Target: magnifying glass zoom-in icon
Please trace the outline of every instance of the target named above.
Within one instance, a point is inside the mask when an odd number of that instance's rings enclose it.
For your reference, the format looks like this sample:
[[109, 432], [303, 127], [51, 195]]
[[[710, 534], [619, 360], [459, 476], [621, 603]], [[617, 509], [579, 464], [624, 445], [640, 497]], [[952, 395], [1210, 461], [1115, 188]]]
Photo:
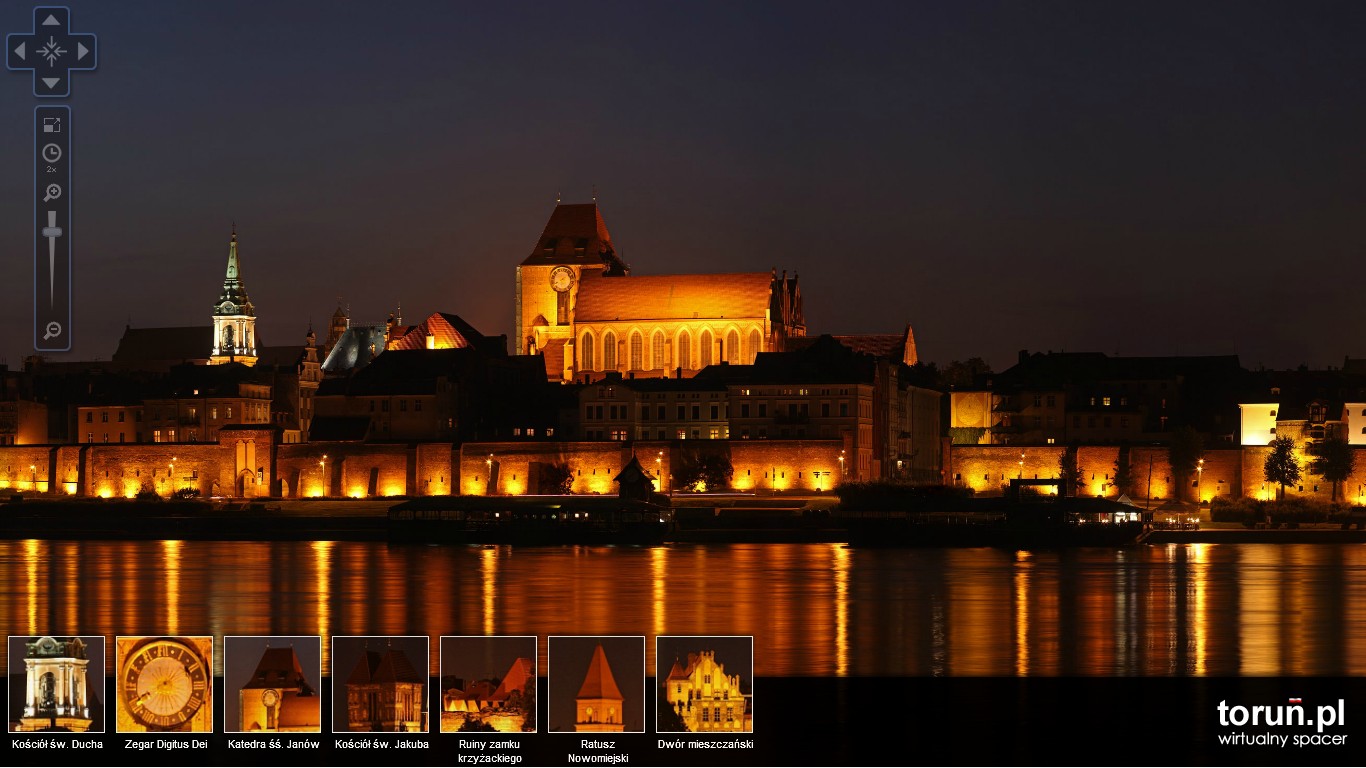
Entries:
[[49, 184], [46, 190], [46, 195], [43, 199], [43, 202], [47, 202], [61, 197], [62, 191], [61, 187], [56, 184]]
[[43, 340], [47, 341], [61, 335], [62, 329], [61, 324], [56, 321], [50, 321], [46, 326]]

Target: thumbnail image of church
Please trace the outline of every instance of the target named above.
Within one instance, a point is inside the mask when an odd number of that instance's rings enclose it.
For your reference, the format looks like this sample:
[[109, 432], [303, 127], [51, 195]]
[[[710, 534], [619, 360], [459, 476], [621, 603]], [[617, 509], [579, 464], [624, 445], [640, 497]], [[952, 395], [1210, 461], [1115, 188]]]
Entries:
[[334, 731], [365, 732], [426, 732], [428, 728], [426, 689], [430, 639], [425, 636], [404, 636], [400, 637], [334, 637], [332, 664], [334, 672]]
[[[441, 730], [445, 732], [468, 731], [491, 731], [515, 733], [536, 731], [536, 636], [515, 637], [441, 637]], [[488, 674], [495, 669], [507, 669], [501, 677]]]
[[644, 636], [577, 637], [550, 637], [549, 644], [551, 730], [591, 733], [644, 732]]
[[656, 656], [659, 704], [657, 732], [712, 732], [725, 733], [753, 731], [752, 716], [753, 645], [751, 637], [661, 637], [657, 638]]
[[98, 733], [103, 731], [103, 710], [100, 701], [104, 678], [105, 638], [101, 636], [73, 637], [27, 637], [11, 636], [8, 640], [10, 696], [10, 732], [51, 732]]
[[[319, 732], [321, 728], [321, 697], [313, 681], [320, 679], [321, 638], [314, 636], [296, 637], [224, 637], [224, 664], [229, 694], [236, 690], [236, 708], [229, 706], [226, 725], [227, 732]], [[309, 661], [302, 662], [301, 655]]]

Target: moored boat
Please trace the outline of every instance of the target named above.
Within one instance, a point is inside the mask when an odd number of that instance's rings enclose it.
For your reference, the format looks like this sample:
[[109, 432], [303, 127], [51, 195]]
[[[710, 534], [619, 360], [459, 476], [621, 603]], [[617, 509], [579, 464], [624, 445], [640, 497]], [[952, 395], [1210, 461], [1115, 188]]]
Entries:
[[1012, 483], [1012, 492], [1005, 497], [959, 500], [950, 511], [888, 510], [873, 511], [841, 510], [839, 516], [848, 534], [849, 544], [859, 546], [949, 546], [1033, 549], [1096, 546], [1123, 546], [1142, 543], [1152, 531], [1150, 515], [1134, 505], [1102, 498], [1025, 494], [1021, 486], [1044, 484], [1038, 481], [1026, 481], [1019, 485]]
[[469, 544], [558, 545], [569, 544], [604, 545], [652, 545], [664, 542], [673, 528], [673, 510], [653, 503], [629, 498], [566, 495], [562, 496], [439, 496], [414, 499], [392, 507], [387, 518], [390, 540]]

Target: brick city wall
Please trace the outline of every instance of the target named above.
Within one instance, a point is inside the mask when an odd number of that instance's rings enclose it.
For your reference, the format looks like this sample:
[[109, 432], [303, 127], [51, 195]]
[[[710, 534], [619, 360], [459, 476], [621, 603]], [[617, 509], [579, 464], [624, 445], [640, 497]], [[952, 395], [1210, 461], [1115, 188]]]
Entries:
[[[997, 494], [1014, 478], [1056, 478], [1059, 474], [1059, 460], [1065, 448], [1061, 446], [959, 446], [950, 448], [950, 476], [952, 484], [969, 487], [982, 494]], [[1251, 449], [1220, 449], [1204, 451], [1204, 468], [1190, 479], [1192, 486], [1183, 490], [1182, 499], [1193, 502], [1198, 491], [1202, 500], [1207, 501], [1216, 496], [1236, 495], [1244, 486], [1243, 479], [1246, 475], [1244, 452]], [[1133, 490], [1128, 494], [1132, 498], [1171, 499], [1177, 490], [1166, 447], [1131, 447], [1129, 451]], [[1117, 461], [1120, 455], [1120, 446], [1080, 446], [1077, 450], [1077, 465], [1083, 475], [1079, 493], [1112, 497], [1119, 495], [1114, 482]]]
[[[1272, 448], [1263, 446], [1247, 446], [1241, 450], [1242, 480], [1242, 494], [1249, 499], [1273, 500], [1280, 494], [1280, 484], [1265, 480], [1265, 461]], [[1327, 502], [1333, 499], [1333, 484], [1310, 471], [1311, 457], [1300, 447], [1294, 451], [1300, 465], [1301, 474], [1299, 482], [1285, 486], [1285, 498], [1303, 498]], [[1366, 446], [1353, 448], [1355, 454], [1354, 471], [1337, 489], [1337, 501], [1358, 504], [1366, 504]]]
[[[546, 465], [565, 462], [574, 474], [573, 493], [615, 494], [613, 479], [635, 452], [645, 470], [663, 476], [661, 486], [670, 484], [681, 466], [703, 451], [721, 453], [732, 461], [734, 487], [739, 490], [826, 490], [840, 483], [840, 440], [785, 441], [781, 440], [645, 442], [478, 443], [455, 448], [447, 443], [419, 444], [324, 443], [271, 445], [268, 436], [226, 432], [221, 443], [183, 444], [96, 444], [0, 447], [0, 489], [130, 497], [146, 487], [165, 497], [177, 489], [194, 488], [205, 496], [241, 494], [246, 470], [256, 474], [258, 486], [247, 486], [247, 495], [270, 493], [291, 496], [433, 495], [457, 491], [467, 494], [487, 494], [490, 453], [496, 462], [497, 494], [543, 493], [541, 474]], [[1013, 477], [1056, 478], [1062, 446], [960, 446], [953, 446], [948, 456], [950, 482], [994, 495]], [[1272, 499], [1279, 487], [1264, 480], [1263, 466], [1269, 447], [1205, 450], [1203, 469], [1182, 492], [1185, 500], [1241, 495], [1253, 499]], [[1134, 447], [1129, 449], [1135, 498], [1168, 499], [1176, 490], [1165, 447]], [[1078, 448], [1078, 463], [1083, 472], [1083, 493], [1115, 496], [1113, 478], [1118, 446], [1085, 446]], [[1287, 495], [1326, 501], [1332, 497], [1332, 484], [1309, 472], [1309, 457], [1299, 452], [1303, 474], [1299, 483], [1287, 487]], [[1366, 499], [1366, 448], [1357, 449], [1356, 471], [1339, 489], [1339, 500], [1359, 503]], [[253, 454], [241, 454], [247, 441], [254, 441]]]

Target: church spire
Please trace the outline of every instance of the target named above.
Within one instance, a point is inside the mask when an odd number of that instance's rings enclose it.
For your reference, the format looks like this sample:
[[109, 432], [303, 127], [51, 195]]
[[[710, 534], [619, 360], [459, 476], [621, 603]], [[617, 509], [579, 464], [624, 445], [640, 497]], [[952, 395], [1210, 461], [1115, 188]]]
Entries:
[[256, 341], [254, 329], [255, 313], [244, 285], [240, 278], [240, 265], [237, 247], [237, 238], [234, 221], [231, 231], [228, 260], [221, 292], [213, 310], [214, 332], [214, 344], [210, 360], [212, 365], [234, 361], [254, 366], [257, 356]]
[[239, 276], [239, 270], [237, 250], [237, 239], [234, 222], [232, 225], [228, 263], [226, 273], [226, 280], [231, 281], [236, 281]]

